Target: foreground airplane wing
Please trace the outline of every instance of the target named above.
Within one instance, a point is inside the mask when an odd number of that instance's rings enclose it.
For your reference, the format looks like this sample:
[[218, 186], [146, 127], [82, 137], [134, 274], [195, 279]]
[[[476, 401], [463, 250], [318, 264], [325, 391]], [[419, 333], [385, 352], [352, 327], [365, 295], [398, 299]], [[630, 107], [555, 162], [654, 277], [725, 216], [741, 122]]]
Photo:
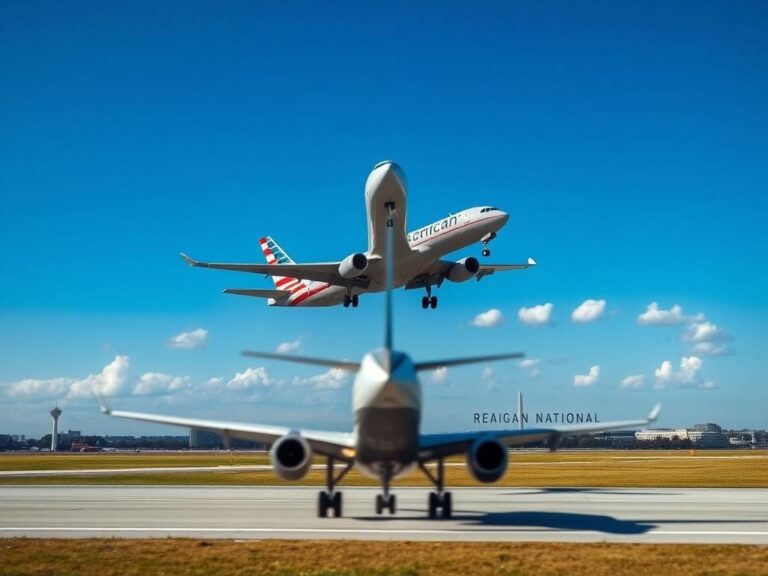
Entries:
[[630, 428], [647, 425], [656, 420], [661, 407], [657, 404], [646, 419], [608, 422], [549, 428], [535, 428], [519, 430], [503, 430], [421, 435], [419, 445], [419, 460], [424, 461], [465, 453], [475, 441], [481, 438], [486, 439], [497, 439], [508, 447], [537, 442], [545, 442], [552, 450], [556, 449], [564, 436]]
[[[443, 260], [439, 260], [407, 282], [404, 287], [406, 290], [424, 288], [426, 287], [426, 279], [429, 278], [430, 284], [440, 286], [446, 278], [450, 269], [458, 263], [453, 261]], [[480, 264], [477, 272], [474, 277], [479, 281], [485, 276], [493, 274], [497, 272], [515, 270], [522, 270], [536, 266], [535, 259], [529, 258], [526, 264]]]
[[350, 462], [354, 459], [354, 439], [353, 434], [328, 431], [295, 430], [286, 427], [230, 422], [191, 418], [187, 418], [114, 410], [110, 409], [102, 400], [101, 410], [104, 414], [116, 417], [214, 432], [221, 434], [224, 439], [236, 438], [260, 442], [270, 443], [290, 433], [299, 433], [308, 443], [314, 452], [340, 460]]
[[357, 278], [349, 279], [341, 277], [338, 273], [340, 262], [313, 263], [299, 264], [260, 264], [238, 263], [211, 263], [196, 261], [185, 254], [181, 253], [182, 258], [191, 266], [196, 267], [245, 272], [291, 278], [303, 279], [322, 282], [333, 285], [361, 287], [366, 288], [369, 284], [369, 279]]

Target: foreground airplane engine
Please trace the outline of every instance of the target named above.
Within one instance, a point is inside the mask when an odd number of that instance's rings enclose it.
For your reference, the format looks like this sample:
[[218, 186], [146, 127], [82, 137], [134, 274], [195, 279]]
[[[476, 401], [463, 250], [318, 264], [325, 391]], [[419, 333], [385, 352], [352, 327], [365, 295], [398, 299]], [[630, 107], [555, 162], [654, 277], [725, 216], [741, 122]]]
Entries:
[[507, 448], [499, 441], [495, 439], [484, 439], [480, 438], [473, 443], [467, 454], [467, 464], [473, 476], [480, 482], [489, 483], [495, 482], [501, 478], [506, 470], [508, 462], [508, 457]]
[[348, 279], [354, 278], [365, 272], [368, 266], [368, 259], [364, 253], [356, 253], [348, 256], [339, 264], [338, 272], [341, 277]]
[[280, 438], [274, 442], [270, 451], [270, 460], [275, 473], [279, 478], [290, 481], [300, 480], [309, 472], [312, 462], [312, 451], [309, 445], [305, 439], [299, 435], [288, 435]]
[[479, 270], [480, 266], [479, 261], [473, 257], [467, 257], [456, 262], [448, 271], [446, 275], [447, 279], [452, 282], [463, 282], [475, 276]]

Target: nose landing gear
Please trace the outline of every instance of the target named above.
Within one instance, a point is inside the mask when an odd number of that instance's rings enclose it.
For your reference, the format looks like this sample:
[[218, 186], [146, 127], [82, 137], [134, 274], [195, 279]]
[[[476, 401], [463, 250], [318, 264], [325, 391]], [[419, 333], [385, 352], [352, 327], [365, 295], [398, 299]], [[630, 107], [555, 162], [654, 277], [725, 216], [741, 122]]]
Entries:
[[496, 238], [496, 232], [490, 232], [481, 238], [481, 242], [483, 246], [482, 255], [487, 258], [491, 253], [487, 246], [490, 241]]

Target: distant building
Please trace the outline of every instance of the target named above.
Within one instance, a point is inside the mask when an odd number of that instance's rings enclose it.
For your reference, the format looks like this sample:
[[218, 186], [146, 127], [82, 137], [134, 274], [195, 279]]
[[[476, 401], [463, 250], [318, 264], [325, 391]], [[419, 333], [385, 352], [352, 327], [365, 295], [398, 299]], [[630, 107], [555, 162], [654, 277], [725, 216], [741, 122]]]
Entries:
[[635, 432], [635, 439], [641, 442], [645, 442], [663, 439], [674, 440], [672, 439], [683, 440], [688, 438], [688, 431], [684, 427], [679, 429], [646, 429]]

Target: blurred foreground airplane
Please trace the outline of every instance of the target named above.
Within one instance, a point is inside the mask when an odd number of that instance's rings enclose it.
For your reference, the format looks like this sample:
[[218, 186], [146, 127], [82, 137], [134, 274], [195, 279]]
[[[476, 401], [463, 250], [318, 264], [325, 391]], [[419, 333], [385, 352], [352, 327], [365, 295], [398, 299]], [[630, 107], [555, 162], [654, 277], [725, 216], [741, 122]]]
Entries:
[[[315, 454], [326, 457], [326, 489], [318, 493], [318, 516], [326, 517], [331, 509], [336, 517], [342, 516], [342, 493], [335, 488], [350, 469], [355, 466], [381, 483], [383, 491], [376, 496], [375, 509], [379, 515], [386, 509], [393, 515], [396, 509], [396, 497], [390, 491], [391, 481], [418, 466], [435, 486], [428, 499], [429, 517], [450, 517], [452, 512], [451, 493], [445, 491], [443, 461], [448, 457], [465, 453], [469, 470], [480, 482], [495, 482], [505, 473], [508, 461], [508, 447], [543, 441], [554, 451], [563, 436], [647, 425], [656, 419], [660, 406], [656, 406], [646, 419], [544, 428], [429, 434], [420, 433], [422, 394], [418, 372], [445, 367], [520, 358], [523, 353], [513, 353], [422, 362], [413, 362], [408, 354], [393, 348], [392, 331], [392, 260], [388, 258], [385, 272], [385, 334], [383, 346], [367, 353], [360, 362], [341, 361], [273, 353], [245, 351], [243, 355], [348, 370], [356, 373], [352, 391], [354, 430], [350, 433], [303, 430], [284, 427], [157, 415], [112, 410], [102, 402], [102, 412], [112, 416], [216, 432], [226, 439], [234, 437], [271, 444], [270, 457], [274, 471], [280, 478], [293, 481], [301, 479], [309, 472]], [[379, 216], [385, 221], [383, 255], [392, 254], [395, 237], [393, 224], [399, 205], [395, 203]], [[335, 463], [343, 464], [338, 472]], [[437, 467], [426, 467], [436, 461]]]
[[427, 294], [422, 299], [422, 308], [436, 308], [438, 300], [432, 293], [432, 286], [439, 286], [447, 279], [452, 282], [463, 282], [472, 278], [479, 280], [498, 271], [526, 269], [537, 264], [530, 257], [525, 264], [482, 264], [473, 256], [454, 261], [441, 259], [444, 255], [477, 242], [482, 242], [484, 256], [490, 255], [487, 245], [510, 217], [495, 207], [475, 207], [456, 213], [410, 233], [406, 233], [406, 181], [402, 169], [393, 162], [385, 161], [376, 165], [368, 177], [365, 188], [365, 197], [368, 225], [368, 248], [366, 252], [353, 253], [340, 262], [295, 263], [270, 236], [259, 241], [268, 264], [209, 263], [196, 261], [185, 254], [180, 254], [190, 266], [256, 273], [272, 276], [276, 286], [271, 290], [245, 289], [226, 289], [225, 293], [267, 298], [269, 306], [330, 306], [340, 304], [357, 307], [360, 294], [385, 290], [384, 228], [388, 220], [388, 206], [398, 206], [392, 217], [394, 238], [392, 256], [394, 260], [394, 287], [409, 289], [424, 288]]

